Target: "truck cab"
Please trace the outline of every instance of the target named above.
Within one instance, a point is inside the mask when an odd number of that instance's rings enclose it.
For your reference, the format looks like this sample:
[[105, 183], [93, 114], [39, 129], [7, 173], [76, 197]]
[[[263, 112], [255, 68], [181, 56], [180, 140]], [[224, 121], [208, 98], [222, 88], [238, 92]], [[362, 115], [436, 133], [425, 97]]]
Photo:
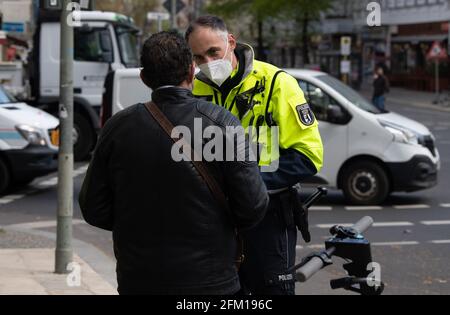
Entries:
[[[99, 116], [102, 99], [104, 82], [108, 72], [126, 68], [134, 68], [139, 65], [138, 52], [138, 44], [139, 32], [132, 19], [117, 13], [93, 11], [80, 11], [79, 15], [81, 23], [74, 28], [75, 47], [74, 54], [74, 104], [75, 108], [74, 119], [74, 152], [76, 160], [82, 160], [88, 157], [95, 145], [100, 124]], [[60, 25], [59, 16], [48, 12], [40, 11], [37, 29], [34, 35], [34, 48], [30, 56], [30, 82], [32, 90], [32, 97], [34, 104], [54, 115], [58, 115], [60, 84]]]

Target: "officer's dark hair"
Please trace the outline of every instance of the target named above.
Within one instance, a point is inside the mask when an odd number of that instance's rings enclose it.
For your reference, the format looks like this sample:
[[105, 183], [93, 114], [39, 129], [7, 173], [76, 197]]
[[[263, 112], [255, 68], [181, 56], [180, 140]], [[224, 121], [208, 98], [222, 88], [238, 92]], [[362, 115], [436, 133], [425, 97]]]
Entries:
[[202, 27], [209, 28], [213, 30], [225, 32], [228, 32], [227, 26], [225, 22], [220, 18], [216, 16], [210, 15], [206, 15], [208, 16], [203, 16], [198, 18], [198, 19], [191, 23], [187, 30], [185, 34], [185, 37], [186, 41], [189, 41], [189, 37], [198, 27]]
[[190, 48], [184, 38], [176, 31], [165, 31], [153, 35], [145, 41], [141, 53], [141, 66], [143, 67], [142, 74], [145, 80], [145, 84], [154, 90], [162, 86], [171, 85], [178, 86], [189, 77], [193, 61], [193, 57]]

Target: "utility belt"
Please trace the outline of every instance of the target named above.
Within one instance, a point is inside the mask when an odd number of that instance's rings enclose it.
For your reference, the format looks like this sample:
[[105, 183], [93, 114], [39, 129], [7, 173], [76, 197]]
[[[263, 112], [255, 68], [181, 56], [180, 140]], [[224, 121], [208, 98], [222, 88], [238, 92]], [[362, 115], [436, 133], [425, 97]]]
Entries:
[[279, 201], [281, 206], [280, 205], [279, 213], [280, 217], [287, 228], [291, 228], [296, 227], [300, 232], [305, 242], [308, 243], [311, 241], [311, 236], [309, 230], [308, 209], [303, 203], [300, 196], [301, 190], [300, 184], [295, 185], [295, 186], [275, 191], [270, 191], [269, 194], [271, 199]]

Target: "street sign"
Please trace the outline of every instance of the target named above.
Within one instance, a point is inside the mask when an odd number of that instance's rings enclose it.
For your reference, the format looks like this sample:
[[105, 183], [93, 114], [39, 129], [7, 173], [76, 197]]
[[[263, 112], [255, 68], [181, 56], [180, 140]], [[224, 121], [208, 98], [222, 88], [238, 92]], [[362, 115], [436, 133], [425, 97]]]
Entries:
[[351, 54], [352, 38], [348, 36], [343, 36], [345, 37], [341, 37], [341, 55], [344, 56], [350, 56]]
[[155, 12], [149, 12], [147, 15], [147, 20], [151, 21], [152, 20], [168, 20], [170, 19], [170, 15], [169, 13]]
[[351, 62], [347, 60], [343, 60], [342, 62], [341, 60], [341, 74], [350, 74], [351, 72]]
[[3, 31], [10, 32], [21, 33], [25, 33], [25, 28], [26, 30], [25, 23], [15, 22], [4, 22], [2, 28]]
[[[176, 14], [180, 13], [185, 7], [186, 6], [184, 2], [181, 0], [176, 0]], [[172, 12], [172, 1], [170, 0], [166, 0], [163, 4], [164, 8], [170, 13]]]
[[445, 60], [448, 58], [446, 50], [442, 47], [440, 43], [436, 41], [437, 42], [434, 42], [428, 54], [427, 55], [427, 60]]

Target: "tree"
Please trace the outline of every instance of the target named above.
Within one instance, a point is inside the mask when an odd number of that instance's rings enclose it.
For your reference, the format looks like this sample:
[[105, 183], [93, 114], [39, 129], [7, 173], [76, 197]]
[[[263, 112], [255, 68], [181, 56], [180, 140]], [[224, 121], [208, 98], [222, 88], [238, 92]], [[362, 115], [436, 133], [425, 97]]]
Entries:
[[277, 19], [281, 22], [295, 21], [301, 31], [302, 52], [303, 58], [305, 63], [309, 63], [309, 38], [310, 24], [319, 18], [321, 13], [331, 8], [332, 0], [285, 0], [281, 1], [269, 0], [215, 0], [207, 9], [209, 12], [220, 15], [228, 19], [232, 18], [237, 19], [246, 16], [250, 17], [251, 21], [257, 24], [258, 33], [257, 38], [257, 53], [259, 59], [265, 60], [264, 45], [264, 22], [269, 18]]
[[261, 60], [266, 60], [267, 57], [264, 51], [264, 22], [267, 18], [276, 16], [280, 11], [281, 1], [267, 0], [216, 0], [207, 7], [207, 11], [221, 16], [227, 19], [232, 19], [237, 20], [244, 17], [249, 17], [251, 23], [256, 23], [257, 27], [257, 57]]
[[332, 8], [332, 0], [285, 0], [282, 9], [282, 15], [285, 15], [287, 19], [291, 19], [294, 20], [301, 30], [302, 53], [304, 64], [310, 64], [309, 51], [310, 29], [311, 22], [318, 20], [320, 18], [320, 14]]
[[96, 9], [105, 11], [109, 11], [118, 12], [131, 17], [134, 19], [136, 24], [144, 30], [147, 24], [147, 13], [156, 9], [159, 5], [159, 0], [104, 0], [102, 1], [96, 1]]

